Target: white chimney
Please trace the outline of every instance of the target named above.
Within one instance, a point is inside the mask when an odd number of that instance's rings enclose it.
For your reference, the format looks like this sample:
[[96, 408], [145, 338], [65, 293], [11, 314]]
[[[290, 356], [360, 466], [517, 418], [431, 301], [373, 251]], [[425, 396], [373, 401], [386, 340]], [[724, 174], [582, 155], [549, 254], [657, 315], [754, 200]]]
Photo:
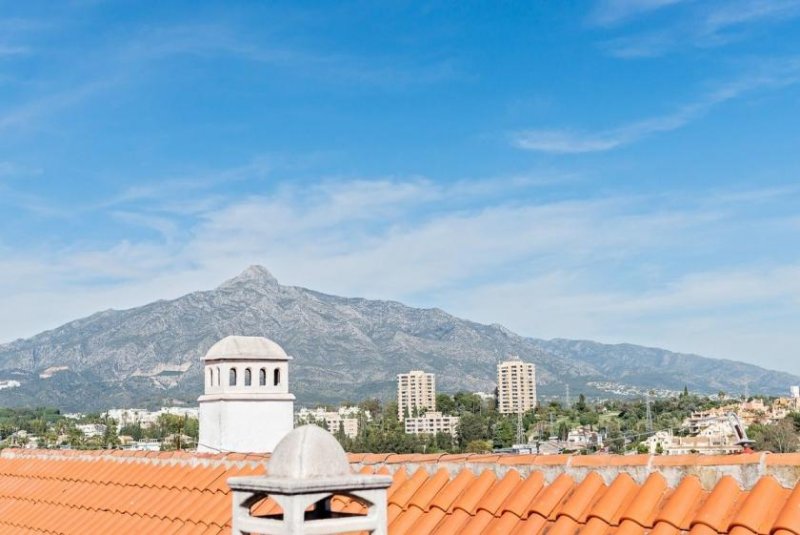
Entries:
[[272, 452], [280, 439], [293, 429], [293, 416], [294, 396], [288, 392], [288, 363], [291, 358], [277, 343], [262, 337], [228, 336], [212, 346], [204, 358], [204, 394], [198, 399], [200, 422], [198, 452], [227, 452], [260, 453]]
[[[392, 481], [391, 476], [356, 474], [352, 472], [344, 450], [330, 433], [314, 425], [305, 425], [293, 430], [278, 444], [268, 463], [266, 476], [240, 477], [229, 478], [227, 482], [232, 491], [232, 534], [237, 535], [255, 533], [271, 535], [332, 534], [365, 531], [374, 535], [387, 535], [387, 490]], [[365, 515], [331, 511], [331, 499], [337, 495], [345, 495], [364, 505]], [[251, 507], [267, 497], [271, 498], [281, 507], [281, 513], [258, 517], [251, 514]]]

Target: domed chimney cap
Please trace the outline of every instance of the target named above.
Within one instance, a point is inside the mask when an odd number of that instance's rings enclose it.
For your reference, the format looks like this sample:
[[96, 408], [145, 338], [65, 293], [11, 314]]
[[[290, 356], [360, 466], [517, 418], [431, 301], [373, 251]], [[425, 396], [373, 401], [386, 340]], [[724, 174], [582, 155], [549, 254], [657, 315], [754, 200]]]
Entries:
[[279, 442], [271, 456], [267, 468], [267, 476], [273, 478], [302, 479], [325, 478], [348, 476], [352, 474], [346, 453], [332, 434], [315, 425], [305, 425], [294, 429]]
[[227, 336], [213, 345], [206, 354], [203, 360], [221, 360], [225, 359], [230, 360], [270, 360], [287, 361], [291, 359], [280, 345], [273, 341], [264, 337], [246, 336]]

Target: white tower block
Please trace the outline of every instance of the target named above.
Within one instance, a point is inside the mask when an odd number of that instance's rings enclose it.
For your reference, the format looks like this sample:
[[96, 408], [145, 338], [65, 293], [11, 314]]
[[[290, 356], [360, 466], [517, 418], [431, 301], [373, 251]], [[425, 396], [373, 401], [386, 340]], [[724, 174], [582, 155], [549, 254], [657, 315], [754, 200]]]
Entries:
[[294, 396], [288, 391], [288, 363], [291, 358], [277, 343], [262, 337], [228, 336], [212, 346], [204, 358], [204, 394], [198, 398], [200, 422], [198, 452], [227, 452], [260, 453], [272, 452], [279, 440], [293, 429]]

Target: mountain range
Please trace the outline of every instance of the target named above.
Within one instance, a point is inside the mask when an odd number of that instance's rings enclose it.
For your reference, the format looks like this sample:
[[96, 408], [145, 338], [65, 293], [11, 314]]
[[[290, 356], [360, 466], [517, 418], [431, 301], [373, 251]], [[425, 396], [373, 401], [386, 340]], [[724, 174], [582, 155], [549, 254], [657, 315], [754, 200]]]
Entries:
[[722, 391], [738, 394], [745, 391], [773, 394], [785, 393], [791, 384], [800, 384], [800, 377], [735, 361], [714, 359], [628, 344], [611, 345], [588, 341], [558, 339], [543, 340], [521, 336], [497, 324], [487, 325], [457, 318], [439, 309], [412, 308], [397, 302], [333, 296], [300, 287], [282, 285], [263, 267], [255, 265], [210, 291], [197, 291], [173, 300], [163, 300], [127, 310], [106, 310], [25, 339], [0, 345], [0, 406], [56, 406], [68, 411], [185, 403], [193, 404], [202, 389], [202, 357], [213, 343], [230, 334], [265, 336], [281, 344], [292, 357], [289, 384], [301, 404], [362, 399], [369, 396], [392, 397], [397, 373], [419, 368], [436, 373], [439, 391], [493, 391], [497, 362], [514, 354], [535, 364], [540, 398], [563, 396], [569, 384], [573, 397], [582, 392], [593, 398], [684, 389], [713, 394]]

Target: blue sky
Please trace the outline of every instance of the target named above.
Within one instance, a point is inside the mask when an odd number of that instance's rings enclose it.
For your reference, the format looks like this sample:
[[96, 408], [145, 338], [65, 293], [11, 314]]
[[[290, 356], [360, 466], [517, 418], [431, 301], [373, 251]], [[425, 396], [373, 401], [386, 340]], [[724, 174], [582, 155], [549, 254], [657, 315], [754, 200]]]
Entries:
[[625, 341], [742, 360], [800, 374], [800, 0], [745, 1], [603, 0], [592, 2], [345, 2], [341, 3], [76, 2], [0, 2], [0, 299], [0, 342], [26, 336], [105, 308], [125, 308], [212, 287], [255, 263], [266, 265], [282, 282], [344, 295], [394, 299], [508, 327], [525, 335]]

